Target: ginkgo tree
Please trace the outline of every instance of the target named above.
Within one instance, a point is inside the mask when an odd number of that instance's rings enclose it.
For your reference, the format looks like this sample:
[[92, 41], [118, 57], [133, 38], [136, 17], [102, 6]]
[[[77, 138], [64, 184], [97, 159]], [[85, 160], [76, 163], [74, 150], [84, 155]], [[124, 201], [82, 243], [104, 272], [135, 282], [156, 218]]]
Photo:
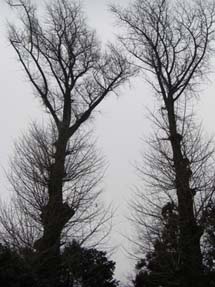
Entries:
[[64, 0], [60, 1], [50, 1], [40, 14], [33, 2], [25, 0], [7, 0], [8, 4], [19, 13], [19, 20], [9, 25], [9, 41], [17, 55], [18, 60], [31, 84], [37, 97], [40, 101], [42, 108], [49, 114], [56, 131], [56, 141], [52, 143], [53, 147], [52, 163], [48, 175], [48, 194], [46, 203], [41, 212], [41, 220], [43, 227], [42, 236], [35, 241], [35, 246], [40, 262], [44, 262], [41, 266], [41, 270], [50, 281], [51, 286], [55, 286], [56, 281], [53, 277], [58, 265], [57, 260], [60, 250], [60, 243], [62, 230], [75, 213], [74, 208], [63, 198], [63, 189], [67, 178], [65, 165], [70, 152], [69, 147], [70, 141], [91, 117], [93, 112], [106, 97], [127, 81], [133, 72], [130, 66], [120, 52], [112, 44], [107, 47], [106, 51], [102, 51], [94, 31], [90, 30], [86, 23], [81, 7], [77, 2]]
[[[159, 116], [153, 119], [159, 127], [153, 140], [161, 156], [150, 161], [150, 166], [158, 164], [157, 169], [152, 170], [151, 177], [156, 187], [164, 185], [166, 189], [172, 190], [177, 199], [179, 218], [180, 240], [180, 271], [183, 276], [180, 286], [202, 286], [199, 279], [202, 273], [202, 257], [200, 247], [200, 239], [203, 233], [202, 227], [198, 223], [195, 213], [195, 204], [198, 192], [198, 188], [194, 179], [199, 180], [195, 173], [196, 156], [201, 149], [197, 153], [193, 153], [194, 142], [198, 140], [198, 132], [193, 131], [192, 112], [192, 101], [197, 93], [199, 84], [208, 71], [214, 42], [215, 6], [215, 1], [171, 1], [167, 0], [145, 1], [136, 0], [128, 8], [112, 7], [113, 12], [117, 18], [123, 30], [119, 37], [122, 44], [129, 54], [129, 62], [132, 61], [142, 72], [155, 91]], [[171, 179], [170, 185], [164, 180]]]

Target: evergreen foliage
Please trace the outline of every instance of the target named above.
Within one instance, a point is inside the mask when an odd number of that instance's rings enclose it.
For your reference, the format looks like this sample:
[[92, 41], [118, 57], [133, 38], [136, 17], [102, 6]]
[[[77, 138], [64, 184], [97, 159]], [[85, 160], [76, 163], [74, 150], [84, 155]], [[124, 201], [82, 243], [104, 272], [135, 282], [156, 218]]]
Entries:
[[[106, 252], [100, 251], [94, 248], [88, 248], [82, 247], [74, 240], [70, 245], [64, 248], [60, 256], [61, 262], [60, 278], [61, 278], [59, 287], [75, 287], [79, 286], [84, 287], [117, 287], [118, 283], [114, 278], [115, 263], [106, 257]], [[40, 278], [41, 276], [36, 272], [35, 265], [35, 253], [31, 251], [26, 252], [26, 250], [17, 251], [7, 246], [0, 244], [0, 286], [9, 287], [40, 287], [41, 279], [44, 284], [44, 278]]]

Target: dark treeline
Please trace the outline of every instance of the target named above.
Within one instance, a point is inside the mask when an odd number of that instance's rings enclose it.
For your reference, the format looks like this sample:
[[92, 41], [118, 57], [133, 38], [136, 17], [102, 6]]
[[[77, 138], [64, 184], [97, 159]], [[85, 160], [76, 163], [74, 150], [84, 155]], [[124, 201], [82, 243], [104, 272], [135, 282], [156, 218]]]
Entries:
[[119, 26], [119, 34], [116, 45], [110, 44], [103, 50], [95, 33], [87, 25], [81, 6], [76, 1], [62, 0], [51, 1], [40, 14], [33, 2], [26, 0], [7, 0], [8, 5], [18, 16], [14, 23], [9, 24], [9, 40], [42, 108], [48, 115], [47, 123], [42, 126], [37, 123], [33, 124], [28, 132], [16, 143], [8, 174], [8, 178], [14, 191], [10, 203], [1, 206], [0, 219], [0, 286], [83, 287], [115, 287], [120, 285], [114, 278], [115, 263], [108, 258], [107, 252], [99, 250], [99, 245], [109, 234], [111, 227], [112, 210], [101, 201], [101, 182], [104, 172], [104, 160], [99, 156], [89, 128], [94, 112], [106, 97], [112, 96], [126, 83], [136, 76], [149, 83], [154, 91], [155, 112], [151, 114], [153, 132], [143, 157], [137, 165], [137, 172], [143, 182], [143, 186], [139, 187], [130, 206], [131, 214], [130, 221], [137, 233], [130, 239], [136, 247], [133, 253], [137, 260], [134, 277], [128, 284], [135, 287], [188, 287], [215, 286], [215, 148], [214, 140], [206, 138], [205, 133], [195, 116], [195, 99], [200, 97], [200, 86], [213, 67], [212, 63], [215, 44], [215, 2], [211, 0], [176, 1], [166, 0], [135, 0], [126, 8], [111, 5], [111, 10]]

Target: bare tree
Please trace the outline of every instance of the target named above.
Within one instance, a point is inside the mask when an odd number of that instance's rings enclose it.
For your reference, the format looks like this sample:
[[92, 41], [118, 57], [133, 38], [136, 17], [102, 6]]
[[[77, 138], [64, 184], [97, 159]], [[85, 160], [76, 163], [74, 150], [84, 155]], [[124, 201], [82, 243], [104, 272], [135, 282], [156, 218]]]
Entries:
[[[35, 123], [32, 127], [28, 135], [23, 136], [15, 145], [14, 153], [14, 157], [11, 161], [11, 169], [8, 178], [12, 186], [14, 194], [9, 205], [1, 205], [0, 219], [1, 241], [17, 251], [21, 254], [27, 250], [35, 255], [35, 250], [40, 242], [44, 226], [45, 225], [43, 216], [48, 200], [48, 195], [49, 175], [53, 161], [55, 147], [52, 143], [56, 140], [57, 133], [53, 126], [45, 129], [40, 128]], [[90, 135], [85, 133], [81, 135], [77, 133], [69, 143], [65, 163], [65, 174], [62, 189], [64, 206], [68, 206], [68, 212], [73, 211], [72, 217], [62, 226], [60, 242], [60, 247], [64, 248], [64, 246], [73, 240], [78, 241], [80, 245], [94, 247], [101, 244], [108, 235], [111, 229], [112, 210], [111, 206], [105, 207], [101, 200], [102, 186], [101, 181], [103, 177], [104, 169], [104, 162], [102, 158], [98, 156], [95, 147], [95, 143], [90, 140]], [[44, 277], [45, 281], [50, 279], [38, 273], [44, 268], [44, 264], [49, 264], [50, 258], [45, 260], [38, 255], [36, 262], [36, 270], [40, 278]], [[53, 218], [56, 216], [55, 210], [50, 210]], [[58, 259], [52, 257], [52, 261]], [[51, 276], [56, 279], [55, 274]]]
[[[198, 81], [203, 77], [208, 70], [211, 48], [214, 37], [215, 5], [214, 1], [200, 1], [184, 2], [163, 0], [155, 1], [137, 1], [127, 9], [111, 8], [125, 29], [125, 34], [120, 37], [122, 43], [141, 70], [150, 74], [147, 80], [153, 87], [156, 93], [162, 118], [160, 129], [165, 135], [158, 133], [158, 139], [157, 144], [163, 146], [160, 150], [163, 156], [150, 164], [155, 165], [160, 160], [159, 166], [163, 176], [159, 179], [160, 173], [152, 172], [152, 178], [159, 180], [159, 184], [166, 187], [166, 178], [172, 178], [173, 182], [167, 189], [175, 189], [178, 204], [180, 232], [181, 269], [184, 279], [180, 286], [192, 286], [197, 283], [202, 272], [202, 258], [200, 248], [200, 240], [203, 230], [198, 226], [194, 211], [194, 205], [195, 191], [192, 185], [192, 180], [198, 172], [192, 170], [192, 162], [196, 160], [192, 156], [193, 142], [195, 140], [189, 127], [189, 119], [185, 115], [187, 99], [192, 99], [196, 95]], [[172, 165], [172, 170], [166, 169], [167, 165]], [[187, 122], [187, 129], [183, 128]], [[195, 180], [200, 180], [197, 176]]]
[[[48, 198], [48, 185], [49, 175], [53, 161], [55, 147], [51, 144], [55, 141], [57, 134], [53, 127], [45, 129], [39, 128], [38, 125], [33, 125], [28, 135], [25, 135], [15, 146], [14, 157], [11, 161], [11, 170], [8, 174], [8, 178], [13, 188], [14, 194], [12, 208], [2, 210], [1, 222], [10, 238], [9, 242], [13, 244], [19, 242], [16, 247], [29, 247], [33, 248], [34, 241], [40, 237], [42, 232], [43, 220], [41, 216], [47, 204]], [[77, 135], [70, 141], [65, 164], [65, 175], [63, 183], [63, 201], [73, 210], [74, 214], [64, 227], [64, 231], [61, 237], [62, 245], [70, 234], [73, 239], [83, 242], [97, 232], [101, 225], [107, 221], [111, 216], [111, 212], [108, 213], [99, 200], [102, 191], [101, 182], [104, 170], [104, 162], [96, 153], [95, 144], [90, 139], [89, 135], [85, 133], [82, 135]], [[31, 240], [24, 240], [26, 234], [32, 233]], [[33, 233], [28, 231], [29, 223], [32, 227]], [[96, 235], [95, 242], [101, 239]], [[22, 240], [15, 239], [16, 235]], [[36, 236], [34, 235], [36, 230], [38, 231]], [[19, 214], [21, 218], [19, 221]], [[53, 217], [55, 212], [53, 211]], [[18, 216], [15, 216], [16, 212]], [[26, 225], [26, 231], [24, 230]]]
[[[144, 280], [150, 280], [146, 275], [153, 271], [155, 272], [149, 276], [151, 280], [155, 280], [157, 285], [154, 286], [167, 286], [160, 281], [174, 285], [177, 281], [180, 287], [184, 276], [184, 271], [180, 272], [183, 258], [181, 252], [180, 231], [180, 227], [178, 203], [176, 191], [176, 174], [173, 161], [171, 147], [167, 139], [166, 128], [162, 117], [164, 112], [160, 113], [160, 117], [153, 114], [154, 123], [157, 127], [154, 132], [152, 138], [148, 142], [148, 151], [143, 154], [142, 161], [137, 163], [137, 168], [138, 174], [143, 182], [143, 186], [137, 187], [136, 195], [134, 196], [130, 205], [131, 209], [131, 213], [130, 220], [138, 236], [130, 238], [134, 246], [134, 253], [139, 263], [143, 261], [143, 269], [138, 271], [138, 275], [145, 274]], [[208, 275], [208, 269], [205, 264], [207, 257], [206, 244], [208, 249], [214, 248], [207, 240], [207, 230], [213, 228], [213, 223], [208, 222], [213, 216], [210, 212], [215, 200], [214, 196], [215, 176], [214, 145], [212, 140], [206, 141], [201, 129], [192, 124], [192, 120], [188, 115], [185, 122], [182, 145], [184, 154], [189, 158], [192, 172], [190, 179], [190, 190], [193, 196], [193, 210], [196, 223], [202, 233], [200, 241], [201, 256], [203, 260], [203, 265], [201, 283], [207, 285], [206, 282], [210, 279]], [[156, 271], [152, 268], [157, 265]], [[146, 266], [153, 269], [147, 270]], [[160, 244], [164, 246], [160, 250]], [[162, 260], [162, 256], [167, 258]], [[154, 254], [155, 257], [150, 257]]]
[[41, 239], [34, 243], [38, 253], [45, 258], [58, 256], [59, 252], [61, 234], [64, 227], [74, 215], [74, 210], [63, 199], [63, 187], [71, 175], [66, 175], [66, 165], [69, 148], [69, 141], [90, 117], [92, 113], [107, 95], [114, 91], [122, 84], [127, 81], [132, 72], [128, 63], [117, 49], [110, 45], [106, 52], [102, 52], [95, 35], [87, 26], [80, 7], [77, 3], [65, 0], [61, 1], [53, 1], [47, 5], [43, 15], [43, 21], [37, 14], [37, 9], [30, 1], [24, 0], [7, 1], [11, 7], [20, 10], [20, 23], [10, 24], [9, 41], [17, 54], [18, 59], [27, 75], [42, 105], [51, 117], [56, 129], [56, 141], [52, 143], [55, 149], [50, 170], [48, 174], [48, 195], [46, 203], [42, 210], [41, 219], [43, 223], [43, 233]]

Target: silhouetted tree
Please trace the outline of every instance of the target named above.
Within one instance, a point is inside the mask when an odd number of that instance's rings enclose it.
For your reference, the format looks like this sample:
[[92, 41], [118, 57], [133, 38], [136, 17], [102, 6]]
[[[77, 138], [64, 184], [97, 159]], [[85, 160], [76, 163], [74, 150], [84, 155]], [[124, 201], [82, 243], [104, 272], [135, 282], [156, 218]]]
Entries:
[[[26, 247], [33, 248], [35, 240], [41, 236], [43, 224], [42, 212], [46, 206], [48, 199], [49, 174], [52, 167], [55, 148], [53, 144], [56, 137], [56, 131], [51, 127], [44, 129], [38, 127], [38, 125], [33, 125], [29, 133], [22, 137], [15, 145], [14, 156], [11, 160], [11, 169], [8, 174], [8, 178], [13, 188], [14, 194], [12, 201], [7, 209], [2, 206], [2, 210], [0, 214], [0, 221], [2, 228], [1, 233], [4, 241], [17, 248], [21, 248]], [[94, 242], [98, 241], [105, 235], [105, 231], [99, 236], [99, 229], [111, 216], [111, 210], [107, 211], [100, 199], [100, 196], [102, 191], [100, 182], [103, 176], [103, 161], [101, 157], [97, 156], [95, 145], [90, 139], [90, 135], [85, 133], [82, 135], [77, 135], [69, 142], [65, 164], [65, 172], [62, 189], [64, 202], [68, 204], [74, 211], [74, 215], [72, 217], [62, 229], [61, 240], [62, 244], [70, 240], [70, 236], [83, 243], [97, 233]], [[104, 228], [108, 231], [108, 225]]]
[[63, 270], [62, 273], [62, 282], [63, 286], [75, 286], [78, 284], [83, 287], [92, 287], [96, 286], [107, 287], [114, 287], [118, 286], [118, 282], [113, 278], [115, 266], [114, 262], [107, 259], [106, 253], [102, 251], [98, 251], [97, 249], [93, 248], [90, 249], [81, 247], [76, 241], [74, 241], [63, 250], [62, 257]]
[[[0, 219], [1, 233], [1, 239], [14, 249], [21, 251], [27, 247], [33, 254], [36, 247], [37, 241], [42, 235], [44, 223], [42, 217], [43, 211], [46, 206], [48, 199], [48, 195], [49, 175], [53, 161], [53, 157], [55, 148], [52, 143], [55, 142], [56, 131], [50, 127], [46, 129], [39, 128], [38, 125], [33, 125], [28, 135], [23, 136], [15, 145], [14, 157], [11, 161], [11, 170], [8, 177], [13, 188], [14, 195], [10, 203], [1, 206]], [[95, 246], [105, 239], [110, 230], [112, 214], [110, 206], [106, 208], [100, 199], [102, 190], [100, 182], [103, 175], [103, 160], [97, 156], [94, 143], [90, 141], [90, 137], [86, 133], [82, 135], [77, 134], [69, 144], [65, 164], [65, 175], [62, 189], [64, 202], [75, 212], [72, 217], [62, 229], [60, 243], [62, 246], [74, 239], [78, 240], [82, 246], [82, 244]], [[45, 264], [39, 256], [34, 265], [37, 265], [38, 272], [41, 279], [40, 270]], [[55, 212], [54, 209], [52, 212], [54, 217]], [[57, 276], [53, 273], [52, 277]], [[44, 275], [44, 280], [47, 276]]]
[[28, 287], [36, 287], [36, 278], [34, 278], [34, 273], [31, 265], [28, 264], [29, 262], [25, 260], [24, 256], [19, 254], [16, 250], [4, 244], [0, 244], [0, 278], [1, 286], [8, 287], [20, 287], [24, 286]]
[[134, 282], [134, 286], [137, 287], [145, 286], [146, 287], [159, 287], [157, 286], [167, 287], [180, 286], [181, 277], [180, 270], [180, 259], [179, 238], [180, 234], [178, 221], [179, 221], [178, 213], [176, 208], [173, 202], [172, 203], [168, 202], [162, 209], [161, 220], [162, 218], [162, 224], [160, 227], [159, 234], [152, 244], [151, 251], [147, 252], [144, 259], [140, 259], [136, 265], [136, 269], [137, 273]]
[[[179, 218], [176, 205], [172, 202], [168, 202], [161, 210], [161, 218], [160, 227], [157, 226], [157, 236], [151, 244], [151, 250], [145, 253], [145, 256], [141, 259], [139, 259], [136, 265], [136, 275], [133, 283], [135, 287], [153, 287], [164, 286], [166, 287], [181, 286], [181, 282], [184, 275], [180, 269], [180, 265], [181, 255], [179, 241], [180, 236], [179, 223], [178, 225]], [[202, 286], [215, 286], [214, 251], [214, 233], [214, 202], [207, 205], [207, 223], [204, 230], [204, 234], [201, 240], [201, 247], [203, 259], [203, 273], [201, 279]]]
[[174, 190], [177, 202], [179, 217], [180, 241], [180, 271], [183, 276], [180, 286], [202, 286], [201, 279], [203, 267], [200, 246], [200, 239], [203, 233], [203, 229], [198, 223], [195, 214], [194, 201], [197, 190], [195, 183], [195, 178], [198, 185], [198, 178], [194, 176], [193, 165], [197, 163], [196, 158], [192, 157], [193, 151], [193, 142], [198, 139], [193, 130], [193, 124], [190, 120], [191, 115], [187, 110], [191, 107], [188, 103], [193, 97], [196, 91], [195, 86], [202, 77], [208, 71], [209, 61], [214, 34], [215, 8], [215, 1], [200, 1], [184, 2], [163, 0], [155, 1], [143, 1], [137, 0], [128, 9], [112, 8], [126, 32], [120, 38], [123, 45], [130, 54], [135, 63], [142, 71], [151, 73], [147, 80], [155, 90], [161, 116], [153, 118], [160, 128], [157, 132], [157, 144], [163, 154], [162, 158], [158, 158], [159, 164], [159, 171], [162, 171], [163, 177], [159, 180], [157, 168], [152, 175], [156, 187], [167, 184], [161, 181], [166, 177], [173, 179], [167, 190]]
[[204, 213], [204, 223], [205, 227], [204, 234], [201, 241], [202, 245], [203, 265], [204, 263], [205, 276], [206, 284], [209, 286], [215, 286], [215, 220], [214, 222], [215, 214], [215, 202], [214, 200], [210, 200]]
[[[79, 286], [84, 287], [92, 287], [96, 286], [107, 287], [118, 287], [118, 282], [113, 278], [115, 266], [113, 261], [107, 259], [106, 253], [93, 248], [87, 248], [81, 247], [79, 243], [74, 241], [62, 249], [60, 254], [61, 264], [59, 267], [59, 286], [64, 287], [75, 287]], [[24, 286], [39, 287], [44, 283], [44, 277], [36, 271], [35, 266], [36, 253], [31, 250], [27, 249], [18, 250], [4, 244], [0, 244], [0, 281], [3, 287], [20, 287]], [[48, 279], [46, 284], [49, 284]]]
[[20, 9], [20, 23], [10, 25], [9, 39], [27, 76], [43, 106], [50, 116], [56, 131], [56, 141], [52, 143], [54, 150], [51, 168], [48, 174], [48, 195], [46, 203], [42, 210], [41, 219], [43, 226], [43, 232], [41, 238], [36, 241], [34, 245], [37, 251], [40, 262], [44, 262], [41, 270], [49, 280], [51, 286], [58, 285], [57, 280], [52, 277], [57, 273], [58, 263], [55, 259], [59, 257], [60, 247], [60, 240], [63, 228], [75, 214], [74, 209], [63, 199], [63, 187], [66, 180], [66, 161], [68, 153], [69, 144], [74, 135], [90, 118], [92, 113], [108, 94], [114, 91], [127, 80], [132, 73], [129, 65], [120, 52], [111, 45], [104, 54], [100, 48], [94, 32], [87, 27], [81, 8], [76, 2], [64, 0], [60, 1], [52, 1], [46, 6], [43, 17], [38, 16], [36, 7], [28, 0], [11, 0], [7, 1], [12, 8]]

